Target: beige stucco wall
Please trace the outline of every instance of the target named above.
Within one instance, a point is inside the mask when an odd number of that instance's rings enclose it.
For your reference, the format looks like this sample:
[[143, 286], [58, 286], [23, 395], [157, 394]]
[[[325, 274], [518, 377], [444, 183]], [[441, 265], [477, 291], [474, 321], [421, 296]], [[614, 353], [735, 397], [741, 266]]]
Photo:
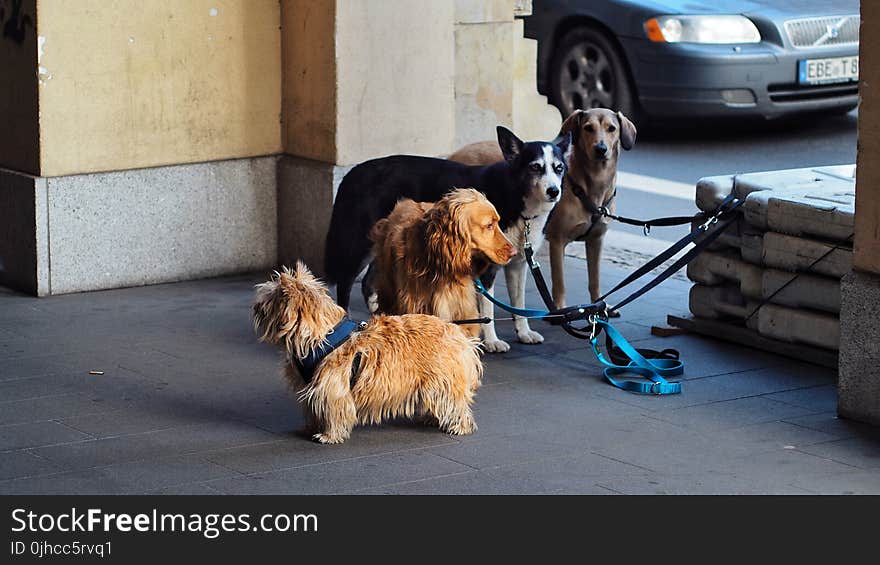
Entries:
[[204, 161], [279, 153], [281, 149], [281, 86], [280, 7], [277, 0], [111, 0], [38, 0], [40, 139], [41, 175], [51, 176]]
[[17, 13], [13, 9], [13, 2], [0, 1], [0, 78], [0, 132], [0, 166], [35, 174], [39, 173], [39, 145], [37, 79], [36, 0], [23, 0]]
[[337, 159], [335, 163], [345, 165], [388, 154], [401, 153], [436, 155], [451, 151], [454, 133], [454, 89], [455, 59], [453, 29], [455, 3], [446, 1], [422, 0], [337, 0]]

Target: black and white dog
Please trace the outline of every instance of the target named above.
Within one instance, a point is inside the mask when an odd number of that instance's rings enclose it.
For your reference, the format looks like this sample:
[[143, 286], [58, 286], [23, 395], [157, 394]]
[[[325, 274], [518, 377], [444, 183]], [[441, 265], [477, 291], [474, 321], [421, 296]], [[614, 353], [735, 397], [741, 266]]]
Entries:
[[[348, 308], [351, 290], [357, 276], [371, 259], [371, 243], [367, 235], [375, 222], [389, 214], [399, 199], [408, 198], [423, 202], [434, 202], [455, 188], [474, 188], [484, 193], [499, 213], [501, 228], [521, 252], [504, 269], [512, 306], [524, 307], [524, 291], [527, 268], [522, 252], [527, 231], [536, 253], [544, 238], [543, 230], [549, 214], [560, 198], [571, 146], [569, 134], [556, 144], [540, 141], [524, 142], [503, 126], [497, 126], [497, 136], [505, 161], [488, 166], [471, 166], [439, 158], [399, 155], [371, 160], [358, 165], [347, 173], [339, 187], [326, 240], [324, 273], [328, 282], [336, 284], [337, 302], [344, 308]], [[509, 345], [497, 337], [493, 323], [483, 325], [483, 344], [486, 351], [501, 352], [509, 350]], [[541, 343], [544, 337], [530, 329], [527, 319], [517, 318], [514, 323], [517, 337], [522, 343]], [[484, 285], [492, 294], [496, 269], [490, 269], [482, 277]], [[492, 318], [493, 304], [481, 297], [481, 315]], [[365, 299], [369, 294], [369, 273], [364, 277]]]

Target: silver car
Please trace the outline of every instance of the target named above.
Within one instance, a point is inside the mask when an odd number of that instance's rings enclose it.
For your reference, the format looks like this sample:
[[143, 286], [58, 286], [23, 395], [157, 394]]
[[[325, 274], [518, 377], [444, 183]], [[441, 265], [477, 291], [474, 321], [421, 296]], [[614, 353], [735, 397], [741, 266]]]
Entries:
[[860, 20], [858, 0], [533, 0], [533, 15], [525, 18], [526, 35], [539, 41], [538, 87], [566, 115], [577, 108], [610, 107], [641, 118], [732, 116], [761, 116], [769, 119], [801, 112], [846, 113], [858, 105], [858, 58]]

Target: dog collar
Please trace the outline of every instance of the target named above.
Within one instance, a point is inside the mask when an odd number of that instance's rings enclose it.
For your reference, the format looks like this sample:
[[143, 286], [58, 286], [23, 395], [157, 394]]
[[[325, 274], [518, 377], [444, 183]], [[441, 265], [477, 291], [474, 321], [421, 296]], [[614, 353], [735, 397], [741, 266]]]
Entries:
[[531, 217], [527, 217], [521, 214], [520, 213], [520, 218], [525, 221], [528, 222], [533, 220], [539, 217], [539, 215], [536, 215]]
[[367, 321], [355, 321], [345, 317], [326, 335], [324, 341], [318, 348], [314, 349], [304, 358], [296, 358], [291, 355], [290, 360], [297, 368], [302, 376], [303, 380], [307, 383], [311, 382], [315, 370], [317, 366], [324, 358], [350, 338], [353, 333], [361, 331], [366, 327]]

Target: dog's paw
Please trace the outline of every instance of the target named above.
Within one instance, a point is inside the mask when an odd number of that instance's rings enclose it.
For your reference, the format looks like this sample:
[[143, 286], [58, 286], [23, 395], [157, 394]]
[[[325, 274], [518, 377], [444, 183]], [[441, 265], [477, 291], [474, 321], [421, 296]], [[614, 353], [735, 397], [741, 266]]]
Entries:
[[331, 435], [324, 433], [317, 433], [312, 436], [314, 440], [320, 443], [325, 444], [339, 444], [344, 442], [345, 438], [343, 437]]
[[543, 343], [544, 337], [539, 333], [530, 329], [521, 332], [517, 332], [518, 339], [521, 343], [528, 344], [538, 344]]
[[369, 298], [367, 301], [367, 305], [368, 309], [371, 314], [375, 314], [378, 310], [379, 306], [377, 293], [373, 292], [375, 293], [370, 294]]
[[468, 435], [473, 433], [477, 430], [477, 426], [475, 422], [471, 417], [467, 419], [449, 426], [446, 431], [451, 435]]
[[506, 352], [510, 350], [510, 345], [506, 342], [502, 340], [494, 339], [496, 340], [483, 340], [483, 348], [486, 352], [493, 353], [502, 353]]

